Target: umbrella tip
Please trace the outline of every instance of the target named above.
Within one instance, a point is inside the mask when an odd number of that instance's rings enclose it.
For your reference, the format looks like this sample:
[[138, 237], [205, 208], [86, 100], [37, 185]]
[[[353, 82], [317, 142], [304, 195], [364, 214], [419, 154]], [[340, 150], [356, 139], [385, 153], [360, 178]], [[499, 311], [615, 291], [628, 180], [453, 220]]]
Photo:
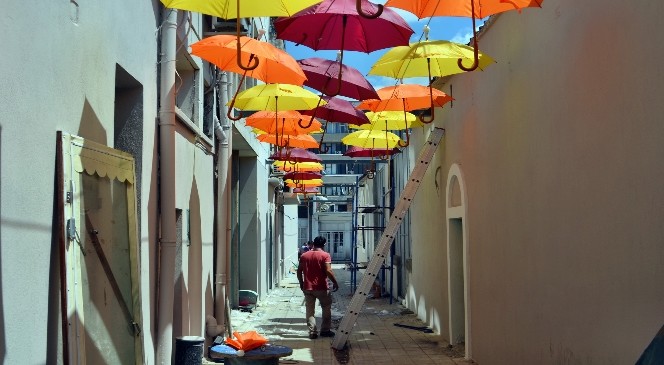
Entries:
[[430, 28], [428, 25], [425, 25], [423, 29], [423, 32], [426, 40], [428, 40], [428, 39]]

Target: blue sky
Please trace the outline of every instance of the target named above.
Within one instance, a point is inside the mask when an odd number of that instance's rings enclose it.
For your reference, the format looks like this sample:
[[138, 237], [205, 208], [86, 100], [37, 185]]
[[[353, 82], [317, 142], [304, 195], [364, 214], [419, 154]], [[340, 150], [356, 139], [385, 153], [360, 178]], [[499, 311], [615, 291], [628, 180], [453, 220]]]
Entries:
[[[416, 16], [400, 9], [391, 8], [404, 18], [415, 32], [409, 41], [414, 42], [423, 39], [423, 28], [428, 22], [430, 27], [429, 40], [447, 40], [458, 43], [467, 44], [472, 35], [472, 24], [470, 18], [462, 17], [437, 17], [418, 20]], [[398, 82], [394, 79], [380, 76], [367, 76], [368, 71], [376, 60], [389, 49], [384, 49], [367, 54], [362, 52], [344, 51], [344, 64], [351, 65], [365, 75], [376, 89], [387, 86], [393, 86]], [[286, 51], [297, 60], [310, 57], [318, 57], [335, 60], [337, 56], [337, 51], [315, 51], [306, 46], [286, 41]], [[407, 83], [413, 83], [426, 84], [426, 78], [410, 78], [403, 81]], [[476, 27], [482, 26], [483, 22], [478, 19], [476, 23]], [[378, 4], [386, 1], [373, 1]]]

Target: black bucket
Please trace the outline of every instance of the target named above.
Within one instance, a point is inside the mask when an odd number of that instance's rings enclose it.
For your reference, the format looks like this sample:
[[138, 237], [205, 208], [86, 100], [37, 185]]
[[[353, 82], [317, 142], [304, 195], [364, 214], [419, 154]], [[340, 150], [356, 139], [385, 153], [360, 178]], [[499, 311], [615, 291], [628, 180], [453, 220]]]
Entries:
[[185, 336], [176, 338], [175, 349], [175, 365], [201, 365], [203, 356], [205, 339], [203, 337], [195, 336]]

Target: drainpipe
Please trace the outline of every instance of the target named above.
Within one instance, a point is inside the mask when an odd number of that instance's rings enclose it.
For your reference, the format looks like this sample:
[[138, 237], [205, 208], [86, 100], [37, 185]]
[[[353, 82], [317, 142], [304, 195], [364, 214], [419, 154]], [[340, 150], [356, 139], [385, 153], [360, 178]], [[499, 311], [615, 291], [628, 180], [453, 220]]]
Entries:
[[163, 13], [164, 21], [161, 30], [160, 79], [159, 139], [160, 193], [160, 228], [161, 232], [159, 262], [157, 324], [157, 342], [156, 365], [170, 365], [172, 361], [174, 288], [176, 243], [175, 173], [175, 74], [177, 10], [164, 8]]
[[218, 140], [217, 179], [217, 214], [216, 229], [217, 239], [215, 285], [215, 291], [214, 317], [208, 316], [206, 320], [206, 330], [208, 335], [213, 337], [223, 333], [226, 326], [226, 314], [228, 267], [227, 263], [228, 259], [230, 236], [230, 213], [231, 197], [230, 180], [231, 176], [229, 172], [231, 166], [232, 148], [232, 134], [230, 121], [226, 117], [226, 104], [228, 100], [228, 82], [226, 72], [221, 72], [219, 84], [219, 99], [220, 109], [219, 113], [223, 119], [223, 126], [216, 118], [215, 133]]

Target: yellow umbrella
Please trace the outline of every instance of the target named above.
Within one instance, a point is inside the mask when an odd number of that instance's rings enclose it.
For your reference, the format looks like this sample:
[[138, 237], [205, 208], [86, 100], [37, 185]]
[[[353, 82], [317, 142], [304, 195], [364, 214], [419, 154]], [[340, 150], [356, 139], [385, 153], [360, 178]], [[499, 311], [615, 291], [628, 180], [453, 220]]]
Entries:
[[293, 163], [289, 161], [274, 161], [273, 166], [278, 170], [288, 172], [294, 171], [303, 172], [308, 172], [323, 171], [323, 164], [316, 162], [301, 162]]
[[[474, 61], [474, 52], [473, 48], [465, 45], [444, 40], [414, 42], [407, 46], [394, 47], [377, 60], [367, 74], [391, 77], [399, 79], [413, 77], [441, 77], [466, 72], [457, 66], [457, 59]], [[495, 62], [492, 58], [479, 52], [479, 68], [482, 70], [491, 64]]]
[[318, 105], [325, 105], [326, 102], [320, 100], [319, 96], [299, 86], [287, 84], [265, 84], [255, 86], [238, 94], [235, 100], [235, 105], [230, 105], [230, 101], [227, 105], [238, 108], [242, 110], [267, 110], [271, 111], [288, 110], [309, 110], [314, 108]]
[[236, 19], [237, 53], [237, 63], [243, 70], [253, 70], [258, 66], [259, 62], [257, 58], [252, 59], [255, 62], [246, 66], [242, 65], [241, 61], [240, 28], [240, 19], [254, 17], [289, 17], [301, 10], [310, 6], [321, 2], [321, 0], [242, 0], [242, 8], [239, 0], [160, 0], [168, 8], [186, 10], [219, 17], [225, 19]]
[[341, 139], [341, 142], [347, 145], [366, 148], [381, 149], [391, 149], [397, 147], [401, 139], [395, 134], [387, 131], [371, 130], [361, 130], [349, 134]]
[[281, 135], [271, 134], [263, 133], [265, 134], [260, 134], [256, 137], [259, 141], [264, 142], [282, 147], [312, 148], [317, 148], [319, 145], [317, 141], [311, 136], [307, 134], [295, 135]]
[[297, 183], [291, 180], [291, 181], [286, 180], [284, 185], [294, 188], [301, 188], [318, 187], [323, 185], [323, 184], [322, 180], [318, 179], [316, 179], [321, 181], [306, 180], [302, 180], [298, 182]]
[[349, 129], [370, 130], [403, 130], [409, 128], [424, 126], [415, 115], [409, 112], [404, 113], [403, 111], [382, 111], [380, 112], [366, 112], [365, 114], [368, 118], [370, 122], [359, 126], [355, 125], [349, 125]]

